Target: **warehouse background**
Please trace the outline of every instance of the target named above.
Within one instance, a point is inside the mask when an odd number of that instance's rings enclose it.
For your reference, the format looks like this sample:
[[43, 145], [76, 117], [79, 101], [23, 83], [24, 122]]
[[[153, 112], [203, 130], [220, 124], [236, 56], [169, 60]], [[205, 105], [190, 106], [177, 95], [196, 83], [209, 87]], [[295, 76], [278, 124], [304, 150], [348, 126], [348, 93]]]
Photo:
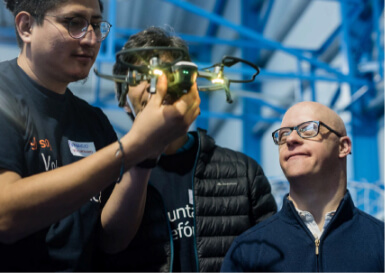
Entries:
[[[344, 120], [353, 143], [353, 153], [348, 160], [348, 186], [358, 207], [384, 220], [384, 37], [384, 2], [380, 0], [155, 0], [103, 0], [105, 7], [105, 18], [113, 25], [110, 35], [103, 43], [102, 49], [95, 66], [104, 73], [110, 73], [116, 52], [121, 49], [128, 36], [150, 26], [160, 26], [174, 32], [188, 42], [193, 61], [202, 69], [220, 61], [224, 55], [241, 57], [259, 66], [262, 71], [252, 84], [231, 84], [230, 89], [235, 102], [228, 104], [222, 91], [202, 93], [202, 113], [191, 129], [198, 127], [206, 129], [217, 141], [219, 145], [244, 152], [258, 161], [271, 181], [277, 201], [280, 205], [282, 195], [288, 191], [288, 185], [279, 166], [278, 151], [271, 138], [271, 132], [279, 127], [282, 116], [288, 107], [299, 101], [308, 100], [317, 101], [327, 105], [339, 113]], [[71, 83], [71, 89], [79, 96], [102, 109], [107, 114], [119, 135], [125, 134], [131, 126], [130, 120], [117, 105], [112, 82], [99, 79], [92, 71], [87, 82]], [[0, 60], [15, 58], [18, 53], [13, 26], [13, 18], [0, 1]], [[253, 73], [248, 67], [239, 66], [226, 72], [228, 76], [234, 78], [249, 78]]]

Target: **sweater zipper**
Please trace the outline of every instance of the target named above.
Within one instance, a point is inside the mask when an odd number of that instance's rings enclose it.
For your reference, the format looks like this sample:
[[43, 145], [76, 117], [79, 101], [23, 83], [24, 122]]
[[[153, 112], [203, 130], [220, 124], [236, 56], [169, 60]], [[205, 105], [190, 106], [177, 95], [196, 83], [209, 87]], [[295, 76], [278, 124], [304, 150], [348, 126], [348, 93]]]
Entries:
[[316, 262], [316, 272], [319, 272], [320, 271], [319, 266], [319, 252], [320, 240], [317, 236], [317, 238], [315, 238], [315, 246]]
[[319, 253], [319, 249], [320, 241], [317, 237], [315, 240], [315, 253], [318, 257]]

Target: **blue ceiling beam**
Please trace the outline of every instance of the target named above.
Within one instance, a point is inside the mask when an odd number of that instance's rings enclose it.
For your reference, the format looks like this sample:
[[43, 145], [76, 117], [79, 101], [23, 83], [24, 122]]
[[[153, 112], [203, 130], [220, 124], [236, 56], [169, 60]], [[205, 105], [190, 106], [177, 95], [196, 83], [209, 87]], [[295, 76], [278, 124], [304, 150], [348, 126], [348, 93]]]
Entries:
[[264, 28], [266, 25], [270, 15], [275, 2], [275, 0], [269, 0], [268, 2], [267, 0], [267, 5], [268, 5], [265, 12], [264, 13], [258, 24], [258, 31], [263, 34]]
[[299, 54], [297, 51], [293, 50], [282, 45], [281, 43], [265, 38], [259, 33], [241, 25], [238, 25], [223, 18], [223, 17], [213, 14], [190, 3], [185, 1], [175, 0], [163, 0], [163, 1], [171, 3], [184, 9], [190, 12], [198, 15], [208, 19], [220, 25], [230, 28], [245, 36], [264, 44], [267, 48], [273, 49], [280, 50], [296, 57], [301, 60], [306, 61], [319, 68], [321, 68], [328, 72], [343, 76], [343, 73], [331, 67], [327, 64], [316, 59]]
[[[263, 135], [253, 133], [253, 129], [256, 124], [267, 122], [263, 120], [255, 120], [245, 119], [242, 124], [243, 152], [254, 159], [262, 165], [262, 151], [263, 153], [262, 139]], [[260, 31], [259, 22], [261, 22], [261, 10], [262, 2], [259, 1], [256, 6], [256, 2], [252, 0], [242, 0], [241, 9], [241, 24], [256, 33]], [[242, 106], [243, 115], [251, 115], [262, 116], [262, 105], [266, 103], [262, 100], [243, 99], [243, 108]], [[254, 50], [243, 48], [241, 57], [247, 60], [252, 60], [256, 57], [259, 58], [260, 54], [260, 50]], [[253, 88], [258, 95], [261, 91], [262, 84], [259, 82], [251, 84]], [[279, 118], [268, 116], [272, 119], [277, 119]], [[246, 87], [246, 84], [242, 85]]]
[[[384, 49], [383, 45], [381, 41], [382, 33], [380, 27], [380, 20], [377, 18], [381, 18], [381, 14], [384, 8], [384, 1], [378, 0], [372, 0], [371, 2], [373, 9], [373, 24], [376, 37], [375, 36], [375, 41], [376, 47], [378, 50], [377, 62], [379, 66], [378, 70], [378, 74], [380, 75], [382, 82], [384, 79]], [[381, 23], [384, 24], [384, 22]]]
[[[380, 177], [379, 158], [377, 134], [378, 130], [378, 122], [373, 113], [363, 113], [367, 103], [374, 97], [374, 84], [360, 87], [350, 85], [351, 97], [351, 102], [348, 107], [352, 115], [352, 127], [351, 131], [352, 139], [353, 167], [353, 179], [357, 181], [377, 182]], [[359, 17], [359, 21], [350, 17], [351, 11], [355, 9], [356, 5], [346, 0], [341, 2], [341, 12], [343, 33], [342, 48], [348, 68], [348, 74], [354, 77], [358, 76], [370, 79], [370, 75], [361, 75], [358, 69], [358, 65], [363, 57], [372, 55], [373, 44], [366, 30], [372, 28], [372, 19], [368, 17], [372, 11], [372, 7], [368, 6], [369, 1], [361, 1], [367, 5], [365, 8], [365, 14]], [[366, 31], [360, 31], [360, 28]]]
[[[264, 69], [260, 68], [260, 74], [254, 79], [257, 81], [264, 80], [270, 78], [295, 79], [305, 80], [310, 81], [321, 81], [343, 83], [347, 83], [355, 85], [360, 87], [364, 85], [369, 85], [373, 83], [370, 80], [362, 78], [356, 78], [348, 76], [340, 77], [332, 75], [321, 75], [305, 73], [287, 72], [281, 72]], [[227, 74], [231, 74], [231, 73], [244, 75], [249, 77], [255, 73], [254, 69], [243, 67], [237, 68], [226, 68], [225, 71]], [[209, 63], [204, 63], [196, 62], [199, 69], [213, 65]]]
[[[215, 0], [215, 5], [212, 11], [213, 14], [222, 15], [225, 9], [225, 8], [227, 1], [228, 0], [217, 0], [216, 2]], [[209, 24], [209, 25], [206, 31], [206, 36], [215, 36], [217, 32], [218, 28], [218, 25], [210, 21]]]
[[210, 118], [227, 120], [230, 119], [245, 121], [251, 121], [252, 123], [261, 122], [273, 123], [282, 121], [280, 117], [264, 117], [260, 115], [252, 114], [245, 114], [247, 113], [241, 114], [236, 114], [219, 112], [205, 111], [201, 111], [199, 118], [203, 117], [204, 118]]

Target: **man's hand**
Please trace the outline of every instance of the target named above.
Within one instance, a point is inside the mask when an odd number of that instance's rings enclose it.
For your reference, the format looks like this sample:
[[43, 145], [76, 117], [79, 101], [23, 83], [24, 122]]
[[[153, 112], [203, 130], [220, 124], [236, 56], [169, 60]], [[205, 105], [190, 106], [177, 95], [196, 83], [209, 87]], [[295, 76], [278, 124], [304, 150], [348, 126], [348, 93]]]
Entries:
[[163, 152], [166, 146], [179, 137], [185, 134], [200, 112], [199, 104], [200, 100], [196, 83], [191, 88], [189, 92], [176, 101], [170, 104], [165, 104], [164, 102], [167, 92], [167, 78], [163, 75], [158, 78], [157, 91], [149, 100], [146, 106], [136, 117], [132, 127], [128, 135], [136, 140], [143, 149], [140, 155], [146, 158], [154, 158]]

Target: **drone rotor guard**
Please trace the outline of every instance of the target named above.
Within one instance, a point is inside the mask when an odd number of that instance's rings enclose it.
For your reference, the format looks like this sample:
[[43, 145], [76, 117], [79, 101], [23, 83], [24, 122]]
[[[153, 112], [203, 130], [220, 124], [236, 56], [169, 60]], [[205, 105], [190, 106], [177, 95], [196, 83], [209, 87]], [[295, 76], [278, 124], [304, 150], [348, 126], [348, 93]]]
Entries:
[[[260, 73], [259, 67], [252, 63], [240, 58], [229, 56], [224, 56], [221, 63], [215, 64], [202, 70], [198, 70], [196, 65], [190, 62], [187, 50], [183, 48], [171, 47], [146, 47], [144, 48], [138, 48], [124, 49], [116, 53], [116, 64], [121, 66], [128, 71], [126, 75], [111, 75], [103, 74], [94, 69], [95, 74], [102, 78], [114, 81], [117, 85], [117, 95], [119, 102], [119, 106], [122, 107], [126, 104], [128, 86], [135, 86], [144, 80], [151, 82], [151, 87], [152, 93], [156, 92], [156, 84], [158, 75], [155, 71], [164, 71], [168, 76], [169, 85], [168, 87], [171, 95], [175, 100], [187, 92], [197, 77], [205, 78], [214, 83], [208, 86], [198, 86], [198, 91], [211, 91], [224, 90], [226, 94], [226, 102], [232, 103], [230, 88], [230, 83], [246, 83], [254, 81], [255, 77]], [[229, 79], [224, 73], [224, 68], [233, 66], [238, 63], [243, 63], [251, 67], [256, 71], [250, 79], [243, 80]], [[158, 58], [167, 53], [173, 61], [162, 63]], [[190, 75], [191, 79], [177, 74], [182, 70]], [[146, 63], [141, 65], [136, 65], [132, 63]], [[214, 72], [209, 70], [213, 68]]]
[[[123, 57], [129, 58], [131, 54], [133, 59], [137, 62], [141, 59], [145, 58], [140, 58], [148, 52], [153, 54], [147, 54], [146, 58], [149, 60], [153, 57], [158, 57], [166, 52], [170, 52], [172, 59], [173, 57], [173, 62], [169, 63], [164, 66], [159, 64], [159, 68], [166, 68], [170, 67], [176, 63], [180, 61], [189, 59], [188, 53], [185, 48], [173, 47], [146, 47], [142, 48], [138, 48], [124, 49], [116, 53], [116, 62], [124, 66], [125, 68], [138, 71], [139, 73], [148, 74], [150, 71], [150, 65], [135, 65], [124, 60]], [[179, 56], [174, 53], [179, 52]]]
[[[198, 87], [200, 91], [213, 91], [220, 90], [224, 89], [226, 96], [226, 101], [231, 104], [233, 101], [231, 97], [230, 88], [230, 83], [234, 82], [235, 83], [248, 83], [254, 81], [255, 77], [261, 72], [258, 66], [246, 60], [240, 58], [229, 56], [224, 56], [221, 63], [218, 63], [206, 68], [202, 71], [198, 71], [198, 77], [206, 78], [212, 81], [217, 79], [220, 83], [209, 86], [200, 86]], [[252, 75], [251, 79], [245, 80], [236, 80], [228, 79], [224, 74], [224, 67], [230, 67], [240, 62], [246, 64], [257, 71]], [[210, 68], [214, 68], [214, 72], [210, 72]]]

